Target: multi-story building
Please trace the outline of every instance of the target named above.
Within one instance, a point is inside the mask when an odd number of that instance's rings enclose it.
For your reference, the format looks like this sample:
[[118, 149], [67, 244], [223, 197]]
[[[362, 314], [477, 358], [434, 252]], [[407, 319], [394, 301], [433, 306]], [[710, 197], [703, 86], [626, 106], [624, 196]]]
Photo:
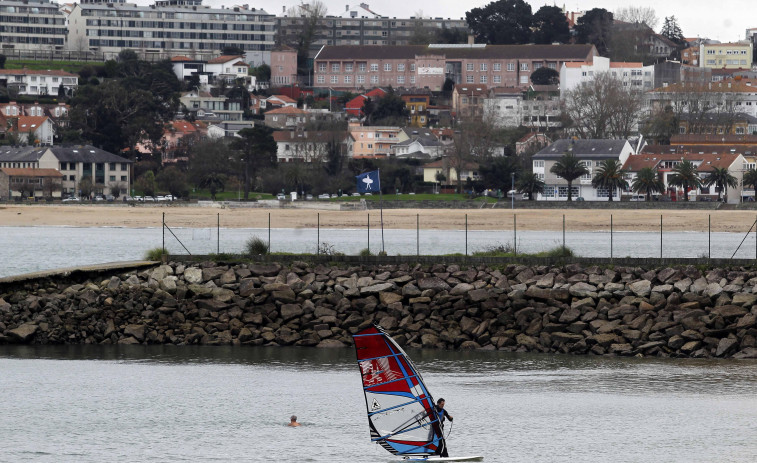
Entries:
[[[467, 34], [468, 28], [467, 21], [463, 18], [455, 19], [438, 17], [434, 18], [390, 18], [379, 14], [371, 10], [369, 4], [361, 3], [354, 6], [346, 5], [346, 9], [339, 14], [322, 17], [316, 20], [313, 40], [310, 50], [310, 57], [314, 56], [322, 46], [345, 45], [367, 45], [371, 46], [406, 45], [413, 43], [413, 39], [427, 38], [433, 41], [437, 35], [453, 31], [460, 34]], [[289, 16], [285, 15], [276, 18], [277, 25], [276, 44], [296, 46], [306, 26], [310, 20], [306, 17]]]
[[516, 127], [520, 126], [543, 129], [561, 127], [561, 111], [557, 87], [553, 86], [547, 90], [539, 91], [535, 88], [524, 91], [514, 88], [499, 88], [491, 89], [488, 95], [483, 101], [483, 115], [494, 125], [500, 127]]
[[380, 86], [427, 88], [432, 91], [441, 91], [446, 78], [457, 84], [505, 86], [510, 87], [525, 87], [529, 86], [531, 73], [541, 67], [558, 70], [567, 62], [585, 63], [597, 55], [594, 45], [501, 45], [469, 44], [453, 45], [434, 44], [373, 47], [369, 46], [324, 46], [315, 57], [314, 87], [352, 90]]
[[699, 46], [699, 67], [734, 69], [751, 69], [753, 57], [753, 44], [750, 42], [740, 42], [736, 43], [701, 43]]
[[237, 47], [245, 51], [247, 62], [270, 61], [270, 51], [273, 47], [275, 22], [274, 17], [263, 10], [242, 6], [214, 8], [202, 4], [202, 0], [159, 0], [149, 6], [140, 6], [126, 3], [122, 0], [88, 0], [81, 4], [76, 4], [68, 17], [68, 49], [75, 51], [95, 51], [104, 54], [106, 58], [114, 57], [123, 49], [131, 49], [143, 55], [158, 54], [165, 56], [183, 55], [196, 59], [206, 59], [216, 55], [225, 47]]
[[393, 151], [393, 147], [400, 141], [399, 136], [402, 128], [391, 126], [362, 126], [358, 123], [350, 122], [348, 128], [349, 135], [348, 142], [348, 152], [351, 157], [358, 158], [383, 158], [391, 155]]
[[131, 167], [132, 161], [92, 146], [80, 146], [32, 148], [26, 147], [0, 147], [0, 168], [55, 169], [63, 175], [61, 187], [63, 195], [72, 194], [80, 194], [79, 183], [86, 177], [93, 183], [93, 194], [111, 194], [115, 196], [128, 194], [131, 183]]
[[568, 192], [568, 184], [566, 180], [552, 173], [550, 168], [566, 154], [573, 154], [586, 169], [588, 173], [573, 181], [571, 186], [572, 190], [572, 198], [582, 197], [588, 201], [608, 201], [610, 192], [615, 200], [619, 199], [622, 192], [620, 188], [611, 192], [604, 188], [594, 188], [591, 183], [593, 176], [604, 160], [616, 160], [623, 164], [634, 151], [627, 140], [594, 139], [584, 140], [573, 140], [563, 139], [555, 142], [538, 152], [532, 157], [533, 171], [545, 184], [543, 192], [538, 195], [536, 199], [551, 201], [567, 200]]
[[72, 95], [78, 86], [78, 76], [61, 70], [40, 70], [18, 69], [0, 69], [0, 85], [17, 92], [18, 95], [59, 95], [61, 85], [66, 95]]
[[59, 5], [46, 0], [2, 0], [0, 4], [0, 47], [2, 52], [37, 50], [63, 50], [66, 42], [66, 33], [65, 16], [59, 9]]
[[[645, 104], [653, 112], [660, 111], [667, 107], [671, 107], [676, 114], [690, 113], [703, 117], [707, 114], [733, 115], [741, 113], [757, 118], [757, 82], [743, 79], [717, 82], [684, 82], [657, 89], [645, 95]], [[691, 129], [693, 120], [689, 119], [686, 133]]]
[[179, 100], [181, 104], [185, 106], [190, 113], [193, 113], [195, 118], [206, 122], [229, 121], [241, 121], [244, 113], [240, 102], [229, 100], [225, 95], [216, 96], [204, 91], [193, 90], [182, 94]]
[[431, 92], [426, 89], [410, 89], [397, 91], [400, 98], [405, 102], [405, 106], [408, 111], [408, 124], [415, 127], [427, 127], [429, 120], [429, 108], [431, 100]]
[[623, 82], [624, 86], [640, 92], [652, 90], [654, 82], [654, 65], [645, 66], [639, 62], [611, 62], [608, 58], [596, 56], [593, 60], [582, 63], [570, 62], [564, 64], [560, 70], [560, 95], [563, 99], [568, 91], [578, 87], [581, 83], [591, 81], [598, 73], [609, 73]]

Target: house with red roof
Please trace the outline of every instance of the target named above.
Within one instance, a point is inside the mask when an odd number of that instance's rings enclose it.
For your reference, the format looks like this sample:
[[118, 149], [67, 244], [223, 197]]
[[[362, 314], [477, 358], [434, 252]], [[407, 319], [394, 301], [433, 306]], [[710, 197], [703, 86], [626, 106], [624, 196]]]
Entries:
[[287, 106], [270, 110], [265, 113], [265, 125], [272, 128], [277, 129], [291, 128], [306, 124], [308, 114], [306, 111], [295, 107]]
[[375, 101], [377, 99], [381, 98], [387, 94], [385, 90], [379, 87], [377, 87], [354, 98], [345, 104], [345, 112], [350, 115], [359, 118], [364, 116], [363, 110], [365, 103], [369, 98]]
[[63, 175], [56, 169], [45, 168], [41, 169], [37, 168], [0, 168], [0, 200], [13, 198], [40, 197], [61, 197], [61, 189]]
[[20, 95], [58, 95], [61, 87], [67, 96], [74, 93], [78, 86], [78, 76], [74, 74], [61, 70], [32, 70], [24, 68], [25, 69], [0, 69], [0, 86], [15, 90]]
[[297, 101], [290, 97], [285, 95], [277, 94], [278, 95], [273, 95], [267, 98], [266, 101], [265, 107], [270, 108], [294, 107], [295, 109], [297, 106]]
[[55, 132], [52, 121], [46, 116], [21, 116], [8, 119], [9, 126], [7, 132], [8, 136], [15, 136], [19, 143], [34, 145], [52, 145]]

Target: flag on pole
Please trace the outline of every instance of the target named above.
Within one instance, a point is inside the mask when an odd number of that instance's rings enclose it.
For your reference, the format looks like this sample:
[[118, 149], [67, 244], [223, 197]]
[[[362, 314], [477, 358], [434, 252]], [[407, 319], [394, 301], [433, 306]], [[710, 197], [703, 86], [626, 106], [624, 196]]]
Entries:
[[358, 192], [363, 193], [369, 192], [373, 193], [380, 192], [380, 182], [379, 171], [375, 170], [361, 174], [356, 176], [357, 182], [357, 188]]

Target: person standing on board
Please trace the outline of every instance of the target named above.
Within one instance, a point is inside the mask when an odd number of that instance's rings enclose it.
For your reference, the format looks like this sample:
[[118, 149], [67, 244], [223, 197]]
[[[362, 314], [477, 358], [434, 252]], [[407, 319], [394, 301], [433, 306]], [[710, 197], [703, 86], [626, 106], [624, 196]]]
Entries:
[[435, 454], [442, 457], [448, 457], [448, 454], [446, 446], [446, 441], [443, 436], [443, 429], [444, 425], [445, 417], [451, 422], [453, 421], [453, 417], [444, 409], [445, 404], [445, 400], [441, 398], [436, 401], [435, 410], [439, 421], [441, 438], [437, 447]]
[[297, 422], [297, 416], [293, 415], [290, 418], [290, 423], [287, 425], [290, 427], [297, 427], [301, 426], [301, 424]]

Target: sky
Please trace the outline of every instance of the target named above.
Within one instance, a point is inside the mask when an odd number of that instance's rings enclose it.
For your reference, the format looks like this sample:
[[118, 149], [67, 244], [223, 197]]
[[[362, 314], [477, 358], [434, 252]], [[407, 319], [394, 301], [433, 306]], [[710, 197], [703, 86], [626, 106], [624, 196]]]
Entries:
[[[757, 26], [757, 17], [751, 14], [755, 11], [754, 0], [728, 0], [721, 3], [702, 0], [669, 0], [665, 1], [633, 0], [563, 0], [554, 2], [541, 0], [527, 0], [534, 12], [544, 5], [556, 5], [572, 11], [583, 11], [595, 8], [604, 8], [610, 11], [629, 6], [651, 7], [655, 9], [659, 21], [655, 30], [659, 33], [664, 17], [675, 15], [685, 37], [705, 37], [723, 42], [741, 40], [745, 38], [745, 29]], [[356, 5], [362, 2], [368, 3], [373, 11], [385, 16], [403, 18], [413, 16], [422, 10], [423, 16], [461, 18], [472, 8], [485, 6], [492, 0], [414, 0], [410, 4], [399, 0], [323, 0], [332, 15], [344, 11], [346, 5]], [[283, 7], [288, 8], [299, 4], [300, 0], [204, 0], [204, 3], [213, 6], [241, 4], [248, 4], [252, 7], [262, 8], [271, 14], [280, 15]], [[135, 0], [141, 4], [153, 3], [147, 0]]]

